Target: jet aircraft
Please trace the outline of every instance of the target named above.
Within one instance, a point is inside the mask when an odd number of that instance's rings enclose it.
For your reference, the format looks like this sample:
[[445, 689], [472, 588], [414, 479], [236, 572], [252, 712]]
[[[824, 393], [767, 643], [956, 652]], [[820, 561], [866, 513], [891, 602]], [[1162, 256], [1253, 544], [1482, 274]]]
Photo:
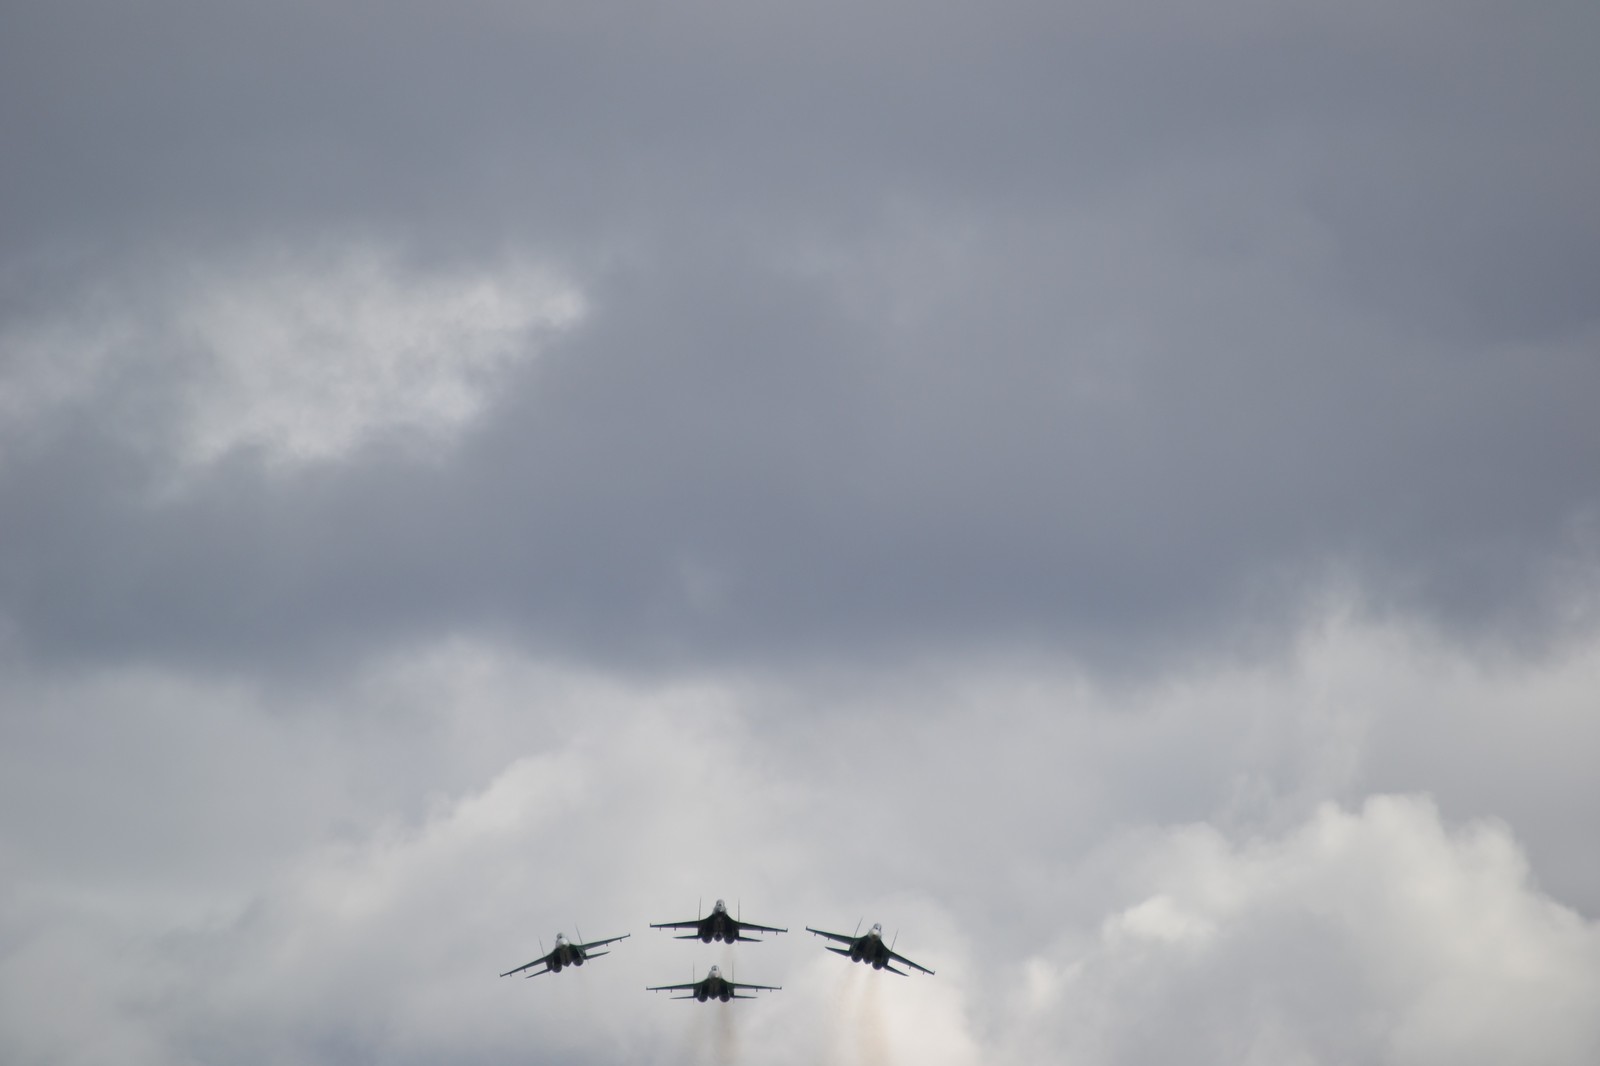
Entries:
[[549, 972], [559, 972], [565, 965], [582, 966], [587, 959], [610, 953], [606, 951], [593, 951], [592, 949], [627, 938], [628, 934], [587, 943], [569, 943], [563, 934], [558, 932], [554, 949], [541, 957], [500, 975], [504, 977], [537, 966], [545, 966], [525, 976], [530, 977]]
[[680, 939], [698, 939], [703, 942], [724, 941], [731, 944], [737, 941], [760, 942], [760, 939], [743, 935], [744, 929], [774, 933], [785, 933], [788, 929], [743, 922], [727, 912], [724, 900], [718, 899], [711, 913], [703, 918], [667, 923], [652, 923], [651, 928], [684, 929], [694, 929], [694, 932], [676, 937]]
[[740, 989], [753, 990], [781, 990], [781, 986], [768, 986], [740, 983], [722, 977], [718, 966], [712, 965], [706, 978], [688, 983], [663, 986], [647, 987], [648, 991], [686, 991], [690, 994], [670, 997], [674, 999], [693, 999], [703, 1002], [714, 999], [724, 1002], [737, 998], [754, 999], [759, 997], [738, 994]]
[[850, 946], [846, 947], [827, 946], [827, 950], [843, 955], [855, 962], [868, 962], [875, 970], [887, 969], [894, 973], [905, 976], [905, 972], [892, 965], [892, 961], [897, 961], [928, 975], [933, 975], [933, 971], [895, 952], [890, 945], [884, 945], [881, 936], [882, 930], [881, 923], [877, 923], [863, 936], [844, 935], [807, 927], [806, 931]]

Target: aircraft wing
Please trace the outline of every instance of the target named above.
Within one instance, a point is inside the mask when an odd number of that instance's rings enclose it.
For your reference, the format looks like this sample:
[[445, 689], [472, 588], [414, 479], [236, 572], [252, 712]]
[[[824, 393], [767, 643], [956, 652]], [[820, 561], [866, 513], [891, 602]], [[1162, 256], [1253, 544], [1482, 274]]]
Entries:
[[[781, 986], [766, 986], [755, 984], [750, 984], [728, 981], [728, 986], [734, 989], [761, 990], [781, 990]], [[749, 997], [740, 997], [743, 998], [751, 998]]]
[[501, 974], [502, 977], [511, 975], [528, 969], [535, 966], [545, 965], [546, 969], [535, 971], [535, 973], [528, 974], [529, 977], [537, 975], [544, 972], [548, 972], [548, 964], [554, 954], [553, 950], [552, 952], [507, 972]]
[[771, 933], [786, 933], [788, 930], [784, 928], [765, 926], [757, 923], [740, 921], [738, 924], [741, 932], [748, 930], [752, 930]]
[[691, 928], [698, 928], [703, 920], [701, 919], [674, 922], [658, 923], [651, 923], [650, 928], [666, 928], [670, 929]]
[[806, 927], [807, 931], [817, 935], [843, 943], [852, 944], [858, 939], [856, 936], [851, 936], [823, 931], [810, 927]]
[[695, 989], [701, 982], [691, 982], [691, 983], [667, 985], [668, 986], [647, 986], [646, 990], [653, 991], [667, 991], [690, 990]]
[[602, 946], [628, 938], [631, 934], [623, 934], [619, 936], [582, 944], [576, 945], [576, 948], [581, 951], [586, 952], [590, 949]]
[[934, 971], [920, 965], [905, 957], [890, 950], [888, 953], [891, 959], [898, 961], [923, 973], [929, 975], [934, 975]]

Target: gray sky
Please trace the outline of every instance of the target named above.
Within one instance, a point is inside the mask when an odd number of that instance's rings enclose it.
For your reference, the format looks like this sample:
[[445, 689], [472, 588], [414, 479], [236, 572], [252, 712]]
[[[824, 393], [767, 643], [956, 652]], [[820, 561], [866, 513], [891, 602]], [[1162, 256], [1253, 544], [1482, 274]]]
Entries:
[[[1103, 4], [202, 4], [12, 4], [0, 17], [0, 1010], [0, 1059], [25, 1063], [562, 1062], [1143, 1063], [1576, 1063], [1600, 1056], [1600, 785], [1600, 417], [1600, 12], [1590, 3]], [[792, 933], [760, 946], [701, 948], [646, 929], [721, 896]], [[904, 980], [847, 965], [801, 927], [849, 929], [864, 917], [939, 976]], [[715, 962], [784, 991], [723, 1010], [643, 994]], [[578, 926], [589, 937], [634, 933], [591, 968], [527, 982], [493, 977]]]

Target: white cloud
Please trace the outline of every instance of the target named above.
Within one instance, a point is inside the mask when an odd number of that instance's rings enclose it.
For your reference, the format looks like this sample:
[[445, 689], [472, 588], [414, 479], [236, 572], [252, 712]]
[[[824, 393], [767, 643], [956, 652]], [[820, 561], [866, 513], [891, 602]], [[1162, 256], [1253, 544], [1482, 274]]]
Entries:
[[1188, 1061], [1380, 1061], [1408, 1064], [1517, 1062], [1560, 1064], [1593, 1061], [1600, 1048], [1600, 927], [1541, 894], [1530, 880], [1527, 862], [1505, 825], [1480, 821], [1452, 831], [1426, 796], [1376, 796], [1352, 812], [1327, 804], [1287, 837], [1236, 843], [1206, 824], [1174, 829], [1151, 840], [1130, 863], [1120, 856], [1112, 872], [1137, 899], [1107, 918], [1097, 942], [1071, 963], [1070, 976], [1058, 986], [1055, 1019], [1038, 1039], [1076, 1051], [1081, 1061], [1115, 1063], [1169, 1061], [1180, 1052]]
[[430, 438], [449, 439], [480, 412], [504, 371], [533, 354], [531, 341], [542, 331], [571, 327], [582, 315], [583, 302], [576, 290], [534, 270], [417, 279], [403, 276], [391, 260], [367, 252], [331, 262], [283, 262], [203, 286], [180, 311], [179, 326], [200, 354], [184, 433], [190, 462], [205, 464], [240, 448], [259, 447], [272, 461], [292, 465], [338, 460], [369, 438], [392, 429], [416, 431]]
[[169, 449], [182, 469], [204, 468], [240, 450], [252, 450], [272, 466], [292, 468], [340, 461], [371, 439], [398, 432], [434, 442], [450, 442], [485, 409], [509, 370], [532, 357], [551, 333], [573, 327], [586, 313], [582, 293], [550, 271], [525, 265], [426, 273], [411, 271], [393, 254], [358, 247], [249, 256], [142, 279], [89, 295], [50, 318], [14, 322], [0, 337], [0, 431], [15, 437], [38, 423], [41, 415], [93, 399], [116, 430], [144, 444]]
[[[1478, 724], [1430, 736], [1461, 763], [1506, 743], [1499, 718], [1538, 722], [1547, 748], [1564, 735], [1554, 724], [1581, 714], [1599, 649], [1539, 668], [1497, 673], [1411, 636], [1346, 621], [1310, 632], [1298, 657], [1273, 667], [1198, 671], [1183, 682], [1116, 694], [1041, 670], [986, 673], [960, 668], [848, 685], [728, 678], [630, 682], [538, 665], [511, 649], [462, 640], [373, 660], [324, 685], [239, 684], [122, 669], [84, 681], [8, 677], [0, 703], [39, 712], [0, 717], [0, 879], [0, 1052], [69, 1061], [488, 1061], [525, 1053], [550, 1061], [937, 1063], [1349, 1062], [1575, 1062], [1597, 1049], [1588, 1003], [1600, 992], [1600, 932], [1538, 886], [1512, 823], [1453, 814], [1481, 794], [1455, 788], [1437, 805], [1426, 794], [1437, 758], [1382, 725], [1432, 696]], [[793, 931], [759, 946], [704, 949], [644, 928], [716, 897]], [[875, 975], [827, 953], [800, 925], [849, 930], [859, 916], [884, 926], [935, 978]], [[714, 962], [784, 991], [724, 1014], [642, 993]], [[494, 977], [577, 923], [588, 936], [634, 933], [596, 966], [539, 982]], [[1570, 797], [1586, 767], [1552, 760], [1535, 793]], [[1409, 794], [1364, 795], [1375, 745], [1389, 745], [1387, 778]]]

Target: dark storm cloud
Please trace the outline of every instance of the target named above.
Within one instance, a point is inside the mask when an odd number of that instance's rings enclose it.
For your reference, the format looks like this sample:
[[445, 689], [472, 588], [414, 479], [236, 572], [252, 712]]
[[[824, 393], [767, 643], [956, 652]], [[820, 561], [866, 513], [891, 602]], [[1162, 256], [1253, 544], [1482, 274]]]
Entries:
[[[6, 588], [26, 635], [46, 646], [254, 656], [285, 644], [430, 627], [515, 624], [554, 646], [603, 657], [736, 650], [759, 657], [775, 643], [835, 648], [968, 638], [1040, 641], [1086, 652], [1218, 623], [1262, 580], [1329, 562], [1385, 582], [1384, 600], [1475, 624], [1538, 613], [1543, 557], [1581, 551], [1588, 460], [1598, 461], [1585, 413], [1593, 372], [1580, 355], [1551, 354], [1538, 364], [1384, 352], [1341, 360], [1337, 346], [1287, 327], [1190, 322], [1203, 353], [1136, 352], [1127, 365], [1090, 366], [1075, 352], [984, 349], [983, 336], [1017, 329], [1016, 318], [935, 308], [911, 336], [851, 317], [847, 295], [816, 281], [693, 264], [687, 279], [630, 277], [595, 291], [596, 315], [523, 372], [445, 465], [416, 465], [405, 452], [370, 447], [349, 464], [280, 478], [236, 454], [176, 501], [151, 504], [117, 438], [84, 426], [59, 447], [14, 461], [5, 474], [13, 515]], [[1074, 335], [1075, 322], [1048, 311], [1049, 292], [1022, 275], [1008, 288], [1039, 334]], [[1273, 353], [1265, 360], [1236, 354], [1260, 332]], [[983, 265], [1004, 272], [1008, 255], [987, 247]]]
[[[7, 144], [5, 310], [14, 323], [70, 321], [74, 295], [184, 263], [225, 264], [264, 245], [386, 243], [418, 277], [523, 252], [555, 265], [584, 292], [594, 314], [501, 382], [486, 415], [441, 462], [419, 465], [384, 436], [336, 462], [284, 478], [233, 452], [175, 499], [146, 500], [170, 457], [127, 458], [118, 430], [134, 394], [151, 422], [186, 384], [162, 351], [194, 342], [170, 326], [152, 329], [80, 400], [15, 432], [0, 481], [9, 528], [0, 565], [6, 614], [37, 649], [241, 657], [448, 627], [514, 626], [542, 645], [609, 661], [1021, 641], [1099, 660], [1293, 618], [1308, 587], [1348, 579], [1377, 603], [1479, 630], [1558, 628], [1551, 563], [1591, 567], [1600, 441], [1587, 399], [1600, 390], [1592, 300], [1600, 237], [1588, 190], [1599, 175], [1587, 7], [1552, 5], [1516, 16], [1444, 5], [1140, 15], [1102, 9], [696, 7], [645, 17], [621, 7], [482, 5], [468, 9], [120, 7], [14, 12], [1, 66]], [[128, 319], [180, 319], [184, 288], [127, 299]]]

